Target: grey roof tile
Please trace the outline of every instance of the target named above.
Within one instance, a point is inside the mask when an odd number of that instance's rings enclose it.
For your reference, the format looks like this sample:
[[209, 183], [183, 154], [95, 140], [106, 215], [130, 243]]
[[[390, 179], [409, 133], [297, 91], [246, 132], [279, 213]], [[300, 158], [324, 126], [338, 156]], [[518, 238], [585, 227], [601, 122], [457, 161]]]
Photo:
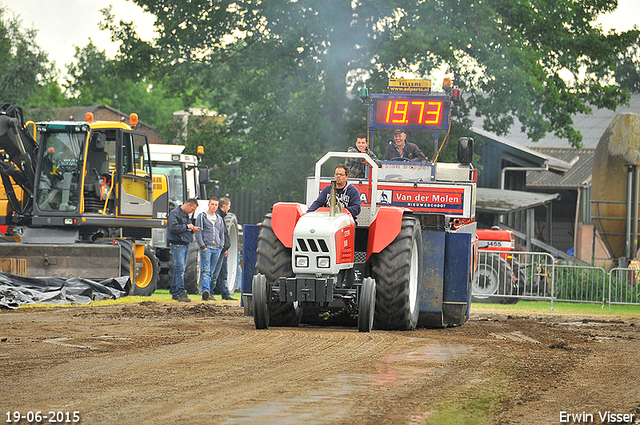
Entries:
[[[615, 111], [594, 108], [591, 114], [577, 114], [573, 116], [574, 128], [583, 135], [583, 148], [596, 148], [601, 136], [612, 121], [617, 113], [631, 112], [640, 114], [640, 94], [630, 94], [630, 105], [622, 105]], [[551, 133], [537, 142], [531, 141], [526, 134], [520, 131], [520, 125], [517, 121], [511, 128], [511, 132], [501, 137], [522, 146], [526, 146], [534, 149], [543, 147], [556, 148], [572, 148], [566, 139], [560, 139]], [[473, 127], [482, 128], [482, 117], [475, 117], [472, 112]]]
[[573, 164], [571, 168], [566, 172], [561, 174], [550, 172], [543, 172], [529, 171], [526, 178], [527, 184], [527, 188], [572, 188], [583, 187], [589, 185], [591, 180], [593, 161], [595, 149], [555, 148], [539, 147], [533, 149], [539, 152], [562, 160]]

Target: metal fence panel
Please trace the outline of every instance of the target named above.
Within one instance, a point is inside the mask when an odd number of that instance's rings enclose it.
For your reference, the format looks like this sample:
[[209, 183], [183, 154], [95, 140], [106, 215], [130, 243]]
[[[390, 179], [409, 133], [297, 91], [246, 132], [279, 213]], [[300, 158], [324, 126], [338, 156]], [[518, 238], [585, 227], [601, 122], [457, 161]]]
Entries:
[[479, 254], [478, 268], [472, 283], [472, 290], [473, 300], [477, 302], [514, 303], [519, 299], [547, 299], [552, 301], [554, 278], [554, 263], [553, 258], [550, 254], [537, 252], [522, 252], [491, 250], [481, 250]]
[[576, 302], [595, 303], [600, 303], [604, 305], [607, 299], [607, 274], [604, 268], [588, 266], [560, 265], [555, 265], [555, 276], [554, 299], [560, 301]]
[[521, 299], [543, 299], [553, 301], [554, 288], [555, 284], [555, 275], [554, 271], [555, 265], [554, 259], [551, 254], [539, 252], [512, 252], [512, 266], [517, 275], [517, 290], [514, 295]]
[[640, 305], [640, 272], [638, 269], [626, 268], [614, 268], [609, 273], [609, 281], [608, 300], [609, 304], [619, 304]]
[[614, 268], [608, 273], [601, 267], [556, 264], [554, 257], [547, 253], [492, 250], [481, 250], [479, 254], [478, 268], [472, 283], [472, 301], [477, 302], [485, 302], [509, 304], [516, 303], [519, 299], [542, 300], [550, 301], [552, 310], [554, 301], [591, 303], [640, 305], [640, 270], [632, 268]]

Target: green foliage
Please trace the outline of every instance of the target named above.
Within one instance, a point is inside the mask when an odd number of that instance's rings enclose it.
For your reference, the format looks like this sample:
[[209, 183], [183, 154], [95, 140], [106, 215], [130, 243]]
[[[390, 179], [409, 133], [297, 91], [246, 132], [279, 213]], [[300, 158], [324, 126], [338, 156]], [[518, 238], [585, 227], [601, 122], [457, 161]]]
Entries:
[[614, 303], [640, 303], [640, 274], [635, 270], [619, 270], [615, 273], [612, 273], [612, 277], [610, 284], [609, 293], [611, 294], [609, 302]]
[[75, 62], [68, 65], [68, 77], [64, 85], [70, 102], [75, 105], [83, 105], [106, 104], [126, 113], [136, 112], [142, 121], [155, 127], [161, 131], [166, 128], [173, 112], [182, 108], [182, 102], [177, 96], [164, 88], [164, 80], [160, 77], [154, 80], [139, 77], [135, 74], [127, 76], [123, 69], [118, 61], [108, 59], [105, 52], [99, 50], [91, 41], [83, 48], [76, 47]]
[[604, 269], [595, 268], [591, 269], [565, 267], [556, 267], [555, 271], [554, 288], [554, 295], [557, 299], [566, 300], [575, 300], [587, 302], [601, 303], [608, 298], [607, 287], [606, 285], [608, 277]]
[[467, 0], [462, 1], [422, 2], [406, 9], [397, 24], [390, 27], [395, 36], [386, 43], [380, 56], [388, 73], [397, 70], [410, 70], [412, 65], [419, 64], [420, 71], [426, 75], [435, 65], [446, 64], [457, 84], [473, 94], [468, 101], [476, 110], [476, 115], [484, 117], [484, 128], [500, 135], [506, 132], [517, 118], [530, 138], [535, 141], [552, 131], [577, 146], [581, 143], [581, 136], [573, 130], [570, 114], [589, 112], [589, 105], [612, 108], [628, 98], [619, 87], [607, 85], [615, 65], [615, 59], [637, 36], [637, 32], [603, 35], [600, 29], [591, 26], [599, 13], [613, 9], [617, 1], [552, 1], [530, 2], [521, 0], [478, 2]]
[[464, 390], [447, 397], [437, 402], [434, 407], [421, 418], [420, 424], [429, 425], [478, 425], [491, 423], [491, 419], [507, 402], [507, 391], [506, 384], [507, 380], [501, 379], [505, 375], [510, 378], [517, 374], [518, 365], [500, 365], [502, 372], [498, 378], [492, 378], [489, 382], [473, 383], [470, 389]]
[[[223, 180], [230, 174], [229, 164], [233, 164], [235, 179], [226, 178], [226, 182], [231, 188], [244, 187], [263, 193], [267, 201], [286, 200], [301, 200], [303, 180], [312, 171], [314, 162], [329, 149], [346, 149], [347, 141], [332, 122], [331, 110], [325, 106], [324, 86], [283, 56], [276, 62], [277, 50], [264, 55], [269, 46], [247, 46], [246, 50], [256, 50], [254, 55], [220, 55], [211, 67], [199, 66], [197, 71], [204, 77], [199, 81], [203, 91], [203, 97], [207, 104], [218, 105], [217, 111], [227, 116], [225, 132], [215, 134], [208, 140], [201, 140], [206, 152], [205, 163], [221, 171], [222, 176], [215, 176]], [[211, 157], [208, 153], [223, 148], [225, 156]], [[194, 145], [191, 135], [187, 144]]]
[[638, 273], [634, 270], [615, 270], [609, 273], [600, 268], [589, 268], [555, 267], [554, 295], [557, 299], [599, 303], [640, 303], [640, 279]]
[[112, 79], [108, 78], [109, 70], [109, 62], [104, 51], [100, 51], [90, 40], [88, 45], [83, 48], [75, 47], [75, 52], [74, 58], [76, 62], [67, 65], [68, 76], [64, 84], [64, 86], [69, 96], [74, 97], [75, 104], [93, 104], [96, 100], [104, 98], [107, 96], [112, 100], [116, 82]]
[[582, 303], [554, 301], [551, 309], [551, 303], [547, 301], [529, 301], [521, 300], [516, 304], [489, 304], [473, 303], [471, 308], [472, 314], [485, 312], [486, 313], [494, 312], [501, 313], [529, 315], [564, 315], [579, 316], [602, 317], [619, 317], [636, 318], [640, 317], [640, 306], [636, 305], [617, 305], [603, 306], [599, 303]]
[[2, 63], [2, 73], [0, 73], [0, 102], [7, 102], [26, 107], [37, 98], [40, 85], [45, 85], [50, 74], [47, 65], [47, 56], [35, 43], [36, 30], [32, 29], [23, 29], [21, 21], [17, 17], [7, 18], [7, 9], [0, 6], [0, 63]]
[[[405, 70], [427, 78], [437, 67], [446, 67], [456, 84], [470, 94], [449, 136], [450, 146], [439, 159], [455, 158], [455, 139], [464, 134], [471, 108], [484, 118], [484, 129], [503, 135], [517, 119], [532, 140], [538, 140], [550, 131], [579, 147], [582, 136], [572, 128], [571, 114], [589, 112], [589, 105], [612, 108], [628, 99], [622, 88], [611, 83], [617, 64], [639, 33], [606, 34], [591, 26], [600, 13], [614, 10], [617, 0], [550, 1], [494, 0], [479, 3], [472, 0], [419, 1], [411, 0], [376, 0], [360, 2], [298, 0], [294, 2], [215, 1], [195, 0], [168, 3], [162, 0], [133, 0], [157, 17], [158, 40], [145, 46], [127, 25], [111, 26], [112, 32], [127, 41], [121, 50], [122, 60], [156, 66], [155, 72], [163, 72], [190, 99], [228, 116], [226, 132], [213, 136], [212, 146], [223, 145], [239, 160], [236, 184], [275, 191], [274, 199], [301, 199], [304, 176], [311, 174], [314, 161], [328, 149], [345, 149], [366, 126], [366, 110], [352, 94], [365, 83], [371, 92], [383, 92], [388, 77]], [[383, 137], [373, 145], [374, 152], [382, 154], [387, 141]], [[422, 147], [431, 158], [432, 139], [426, 138]], [[207, 157], [211, 161], [224, 161], [223, 157]]]
[[120, 44], [120, 50], [127, 54], [118, 54], [113, 62], [113, 74], [125, 79], [139, 80], [147, 77], [152, 77], [154, 73], [153, 59], [155, 58], [155, 49], [147, 43], [143, 41], [137, 36], [134, 23], [120, 20], [118, 25], [115, 24], [115, 18], [112, 14], [112, 5], [101, 10], [105, 20], [98, 25], [101, 30], [106, 30], [111, 32], [111, 40]]
[[618, 81], [621, 88], [625, 89], [632, 93], [640, 93], [640, 37], [635, 43], [635, 44], [628, 49], [626, 55], [620, 58], [618, 62], [618, 67], [615, 72], [616, 81]]
[[68, 101], [63, 92], [57, 80], [58, 72], [55, 63], [46, 64], [45, 73], [40, 82], [39, 87], [31, 98], [21, 103], [21, 106], [29, 109], [29, 120], [37, 121], [47, 120], [56, 115], [54, 109], [58, 107], [64, 107], [68, 105]]
[[[571, 114], [589, 112], [591, 106], [613, 108], [629, 99], [624, 89], [638, 89], [637, 45], [639, 31], [604, 34], [600, 28], [592, 26], [599, 14], [615, 9], [618, 0], [490, 0], [482, 2], [471, 0], [373, 0], [362, 2], [300, 0], [289, 2], [241, 0], [132, 0], [156, 17], [157, 38], [150, 43], [139, 38], [133, 22], [116, 21], [110, 7], [103, 9], [101, 28], [110, 31], [114, 41], [122, 42], [116, 59], [109, 59], [90, 42], [85, 48], [78, 48], [62, 93], [55, 91], [51, 71], [40, 66], [44, 57], [33, 41], [33, 34], [3, 20], [0, 30], [0, 59], [9, 64], [2, 76], [2, 97], [36, 103], [43, 109], [66, 102], [81, 105], [105, 103], [125, 112], [137, 111], [144, 122], [156, 126], [169, 141], [206, 146], [205, 160], [228, 187], [251, 188], [272, 200], [302, 200], [304, 177], [312, 173], [314, 162], [328, 150], [345, 150], [366, 127], [366, 111], [355, 93], [365, 84], [372, 93], [385, 91], [388, 77], [411, 71], [421, 79], [433, 75], [437, 68], [445, 68], [457, 86], [469, 95], [457, 110], [450, 134], [439, 133], [440, 144], [447, 138], [449, 144], [438, 160], [456, 160], [456, 139], [467, 134], [471, 111], [484, 118], [484, 129], [504, 135], [515, 121], [534, 142], [550, 131], [580, 147], [581, 135], [572, 128]], [[223, 127], [194, 119], [187, 140], [181, 140], [171, 112], [193, 106], [205, 106], [227, 117]], [[419, 143], [428, 156], [433, 159], [433, 135], [416, 133], [409, 136]], [[371, 147], [382, 156], [389, 135], [381, 134]]]

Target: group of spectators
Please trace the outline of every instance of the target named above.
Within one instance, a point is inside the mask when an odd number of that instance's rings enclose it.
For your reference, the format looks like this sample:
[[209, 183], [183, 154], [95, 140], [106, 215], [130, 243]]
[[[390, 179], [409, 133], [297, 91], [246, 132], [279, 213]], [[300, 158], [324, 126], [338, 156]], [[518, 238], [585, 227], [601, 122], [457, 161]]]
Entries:
[[223, 300], [233, 300], [228, 290], [227, 281], [228, 270], [227, 263], [228, 250], [231, 244], [227, 228], [224, 220], [231, 206], [229, 198], [225, 197], [220, 198], [210, 197], [208, 204], [208, 209], [197, 215], [194, 225], [190, 216], [198, 209], [198, 201], [193, 198], [189, 199], [182, 205], [171, 211], [168, 217], [168, 240], [173, 257], [175, 267], [170, 291], [172, 299], [182, 302], [187, 302], [191, 301], [185, 289], [184, 278], [190, 245], [195, 234], [198, 247], [200, 251], [200, 261], [201, 269], [200, 276], [202, 301], [213, 299], [211, 293], [219, 283]]

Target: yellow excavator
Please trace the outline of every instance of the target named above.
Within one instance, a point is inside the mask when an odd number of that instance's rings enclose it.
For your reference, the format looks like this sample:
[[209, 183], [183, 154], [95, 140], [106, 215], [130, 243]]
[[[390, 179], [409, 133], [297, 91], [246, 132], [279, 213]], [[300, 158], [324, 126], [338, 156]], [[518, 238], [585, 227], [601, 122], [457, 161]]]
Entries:
[[136, 237], [140, 230], [165, 226], [165, 220], [153, 217], [153, 201], [167, 185], [157, 184], [155, 195], [148, 140], [145, 134], [135, 130], [139, 118], [132, 113], [128, 121], [98, 121], [90, 113], [81, 121], [25, 122], [22, 109], [16, 105], [0, 104], [0, 229], [5, 235], [0, 240], [0, 257], [20, 274], [29, 277], [44, 276], [81, 277], [95, 279], [130, 276], [130, 295], [150, 295], [155, 288], [158, 270], [151, 262], [146, 241]]

